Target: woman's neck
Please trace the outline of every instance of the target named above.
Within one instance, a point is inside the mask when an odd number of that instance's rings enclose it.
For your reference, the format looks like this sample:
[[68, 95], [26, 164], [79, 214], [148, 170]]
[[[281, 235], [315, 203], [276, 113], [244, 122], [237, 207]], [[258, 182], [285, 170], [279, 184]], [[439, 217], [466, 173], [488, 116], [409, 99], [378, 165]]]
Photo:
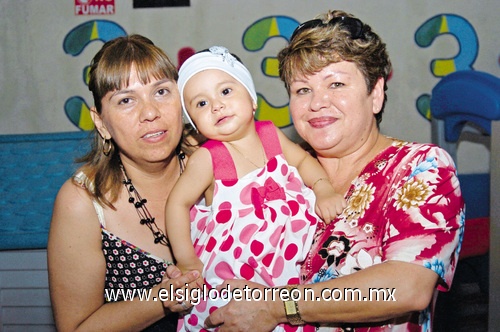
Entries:
[[177, 155], [173, 155], [167, 162], [164, 162], [139, 164], [126, 160], [122, 160], [122, 164], [129, 179], [131, 179], [134, 185], [141, 194], [145, 197], [150, 197], [149, 200], [166, 200], [170, 191], [180, 175], [181, 171], [179, 160]]
[[377, 133], [378, 134], [354, 151], [337, 157], [335, 156], [318, 156], [318, 159], [328, 175], [331, 182], [335, 190], [341, 194], [345, 194], [349, 188], [352, 181], [359, 175], [369, 162], [370, 162], [382, 151], [390, 145], [392, 141], [384, 135]]

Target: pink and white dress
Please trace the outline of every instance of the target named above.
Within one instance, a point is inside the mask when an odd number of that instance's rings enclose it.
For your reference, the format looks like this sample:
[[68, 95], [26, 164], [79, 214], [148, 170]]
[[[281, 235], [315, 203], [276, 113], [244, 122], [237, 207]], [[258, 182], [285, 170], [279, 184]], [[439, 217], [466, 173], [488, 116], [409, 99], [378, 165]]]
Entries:
[[[212, 206], [196, 205], [191, 209], [191, 234], [196, 253], [204, 264], [203, 276], [208, 289], [217, 286], [227, 279], [245, 279], [272, 287], [299, 283], [300, 265], [307, 255], [319, 220], [314, 211], [315, 198], [313, 191], [305, 186], [296, 168], [289, 165], [283, 156], [275, 125], [270, 122], [256, 122], [256, 129], [261, 140], [268, 160], [266, 165], [238, 179], [235, 166], [229, 152], [222, 142], [209, 141], [202, 146], [211, 152], [215, 181], [215, 186]], [[204, 319], [217, 308], [227, 304], [228, 299], [208, 299], [195, 306], [191, 313], [184, 318], [184, 330], [189, 331], [203, 331]], [[274, 331], [315, 331], [313, 326], [299, 327], [283, 324]]]

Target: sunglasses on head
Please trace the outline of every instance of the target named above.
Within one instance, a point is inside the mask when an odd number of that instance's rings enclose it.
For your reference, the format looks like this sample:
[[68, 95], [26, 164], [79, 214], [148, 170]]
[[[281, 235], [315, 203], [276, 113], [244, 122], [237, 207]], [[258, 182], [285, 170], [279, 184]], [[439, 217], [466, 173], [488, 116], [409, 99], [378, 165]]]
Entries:
[[328, 25], [333, 26], [339, 24], [344, 28], [348, 30], [351, 36], [351, 39], [358, 39], [363, 37], [363, 23], [359, 19], [350, 17], [342, 16], [338, 16], [340, 17], [335, 17], [326, 23], [323, 23], [323, 20], [319, 19], [314, 19], [303, 23], [298, 26], [294, 31], [290, 39], [291, 42], [298, 33], [307, 29], [315, 28], [321, 26], [326, 26]]

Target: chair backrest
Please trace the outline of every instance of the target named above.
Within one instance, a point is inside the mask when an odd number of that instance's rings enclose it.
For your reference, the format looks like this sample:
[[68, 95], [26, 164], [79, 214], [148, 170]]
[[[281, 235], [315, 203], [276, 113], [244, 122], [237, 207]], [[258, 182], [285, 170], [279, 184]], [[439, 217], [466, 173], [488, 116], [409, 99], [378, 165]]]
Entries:
[[474, 133], [491, 135], [491, 121], [500, 119], [500, 79], [490, 74], [478, 71], [469, 70], [455, 72], [446, 76], [433, 88], [430, 106], [432, 118], [432, 142], [440, 146], [449, 152], [453, 159], [457, 162], [457, 148], [460, 135], [465, 128]]
[[472, 123], [483, 129], [486, 134], [491, 135], [491, 121], [496, 120], [500, 120], [500, 79], [488, 73], [478, 71], [469, 70], [455, 72], [446, 76], [433, 88], [430, 105], [432, 118], [444, 120], [444, 136], [447, 142], [454, 142], [458, 141], [461, 131], [466, 123]]
[[83, 155], [90, 148], [89, 132], [78, 132], [16, 135], [0, 135], [0, 179], [0, 202], [3, 206], [0, 210], [0, 250], [46, 248], [48, 235], [54, 200], [60, 187], [71, 175], [75, 170], [77, 166], [74, 162], [75, 158]]
[[[449, 152], [457, 164], [457, 149], [460, 136], [463, 130], [491, 136], [491, 121], [500, 120], [500, 79], [490, 74], [478, 71], [468, 70], [451, 73], [444, 78], [433, 88], [430, 105], [432, 118], [432, 142], [440, 146]], [[490, 176], [486, 174], [458, 174], [466, 204], [466, 219], [489, 216]], [[475, 130], [469, 131], [469, 124], [473, 125]]]

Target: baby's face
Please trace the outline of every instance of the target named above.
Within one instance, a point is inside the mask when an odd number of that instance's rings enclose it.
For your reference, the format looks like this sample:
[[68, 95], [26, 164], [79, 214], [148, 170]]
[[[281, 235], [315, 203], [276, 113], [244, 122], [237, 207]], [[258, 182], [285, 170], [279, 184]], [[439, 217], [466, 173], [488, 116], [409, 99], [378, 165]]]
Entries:
[[223, 71], [216, 69], [207, 69], [196, 74], [186, 82], [183, 94], [186, 109], [197, 128], [204, 136], [210, 139], [214, 139], [224, 141], [233, 140], [233, 135], [245, 128], [249, 121], [253, 121], [253, 112], [255, 109], [253, 101], [246, 88], [237, 80], [232, 76]]

